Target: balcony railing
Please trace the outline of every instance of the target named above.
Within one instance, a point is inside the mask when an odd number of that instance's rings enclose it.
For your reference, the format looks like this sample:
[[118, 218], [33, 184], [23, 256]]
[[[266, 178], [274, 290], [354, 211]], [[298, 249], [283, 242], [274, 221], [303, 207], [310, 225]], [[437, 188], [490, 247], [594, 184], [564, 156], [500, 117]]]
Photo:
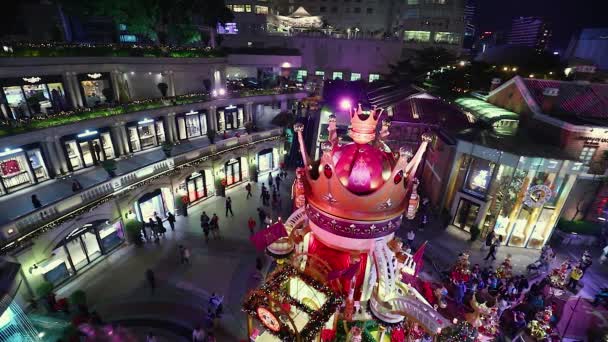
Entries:
[[[17, 120], [5, 120], [0, 122], [0, 136], [12, 135], [30, 131], [74, 123], [85, 120], [125, 114], [145, 110], [156, 109], [171, 106], [204, 102], [211, 100], [210, 93], [195, 93], [172, 97], [151, 99], [134, 101], [113, 106], [108, 106], [92, 108], [81, 108], [76, 110], [61, 112], [54, 114], [38, 115]], [[277, 87], [269, 89], [245, 89], [232, 91], [228, 92], [227, 98], [235, 98], [257, 96], [286, 94], [298, 92], [303, 90], [296, 88]]]
[[113, 44], [77, 44], [55, 43], [0, 43], [0, 57], [159, 57], [182, 58], [207, 58], [226, 57], [226, 52], [216, 49], [192, 47], [175, 47], [165, 46], [143, 45]]
[[0, 234], [3, 241], [0, 253], [5, 253], [11, 249], [17, 248], [23, 240], [39, 231], [44, 231], [57, 225], [62, 221], [76, 217], [110, 200], [120, 193], [144, 185], [148, 182], [160, 177], [167, 176], [181, 169], [233, 150], [264, 142], [282, 138], [282, 128], [277, 128], [266, 131], [226, 139], [217, 142], [216, 144], [184, 152], [178, 155], [158, 161], [100, 183], [84, 191], [61, 199], [14, 219], [0, 228]]

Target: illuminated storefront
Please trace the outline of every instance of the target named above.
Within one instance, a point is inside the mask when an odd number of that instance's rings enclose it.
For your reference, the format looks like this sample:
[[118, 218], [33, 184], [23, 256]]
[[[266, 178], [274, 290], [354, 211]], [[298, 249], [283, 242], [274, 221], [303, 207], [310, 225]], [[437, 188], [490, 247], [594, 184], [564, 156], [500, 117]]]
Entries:
[[164, 219], [168, 212], [174, 212], [174, 207], [173, 196], [170, 190], [165, 188], [161, 188], [144, 195], [135, 203], [137, 219], [141, 222], [148, 222], [150, 218], [154, 219], [155, 214]]
[[57, 113], [69, 109], [66, 100], [66, 95], [62, 81], [61, 76], [34, 76], [31, 77], [0, 79], [0, 97], [1, 111], [5, 119], [18, 119], [24, 117]]
[[189, 204], [205, 198], [209, 196], [208, 189], [212, 188], [212, 179], [210, 170], [201, 170], [201, 171], [192, 173], [186, 180], [186, 187], [189, 200]]
[[218, 131], [222, 131], [235, 129], [243, 127], [244, 123], [244, 108], [241, 106], [237, 106], [232, 105], [225, 107], [221, 107], [217, 109], [216, 116]]
[[504, 243], [510, 246], [533, 248], [541, 248], [550, 236], [570, 191], [584, 166], [579, 162], [537, 157], [521, 156], [478, 145], [460, 141], [458, 145], [459, 153], [451, 176], [447, 193], [447, 204], [452, 216], [451, 224], [468, 232], [474, 227], [479, 228], [483, 236], [491, 230], [503, 237]]
[[165, 134], [164, 125], [162, 119], [158, 118], [159, 119], [146, 119], [135, 122], [131, 122], [127, 124], [127, 131], [129, 147], [131, 152], [137, 152], [160, 145], [165, 141]]
[[277, 167], [276, 162], [277, 164], [278, 158], [278, 150], [270, 148], [260, 151], [257, 156], [258, 169], [258, 173], [263, 173], [271, 171]]
[[15, 148], [6, 148], [0, 151], [0, 194], [6, 194], [17, 190], [40, 182], [49, 179], [49, 174], [45, 164], [45, 159], [41, 150], [38, 144], [33, 144]]
[[78, 170], [84, 168], [93, 166], [105, 160], [113, 159], [116, 157], [113, 140], [109, 128], [102, 128], [94, 130], [87, 130], [81, 133], [62, 137], [61, 139], [68, 162], [68, 168], [72, 171]]
[[50, 257], [34, 265], [29, 273], [41, 274], [44, 280], [54, 284], [58, 284], [73, 276], [88, 266], [94, 261], [104, 255], [109, 253], [121, 244], [125, 240], [122, 223], [120, 220], [113, 223], [105, 220], [98, 220], [79, 227], [71, 232], [57, 244]]
[[179, 139], [182, 140], [202, 136], [207, 134], [207, 113], [203, 111], [195, 111], [191, 110], [190, 112], [186, 113], [176, 116], [178, 135]]
[[[103, 73], [93, 72], [95, 73], [79, 74], [77, 76], [81, 91], [87, 107], [92, 107], [112, 102], [116, 96], [113, 91], [110, 73]], [[113, 98], [107, 98], [108, 94], [112, 94]]]

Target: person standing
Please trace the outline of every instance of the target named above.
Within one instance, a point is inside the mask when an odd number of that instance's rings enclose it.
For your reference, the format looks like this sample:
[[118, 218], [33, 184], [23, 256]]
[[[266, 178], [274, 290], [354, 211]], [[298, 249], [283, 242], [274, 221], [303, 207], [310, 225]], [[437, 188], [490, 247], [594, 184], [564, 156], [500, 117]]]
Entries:
[[570, 273], [570, 278], [568, 283], [567, 286], [572, 292], [576, 293], [576, 289], [579, 281], [582, 277], [584, 273], [580, 264], [576, 264]]
[[276, 186], [279, 191], [280, 188], [281, 180], [280, 173], [275, 177], [275, 180]]
[[498, 239], [495, 239], [491, 246], [487, 255], [484, 259], [485, 261], [489, 260], [489, 258], [492, 258], [492, 261], [496, 260], [496, 253], [498, 248], [502, 242], [502, 236], [499, 235]]
[[157, 226], [156, 222], [154, 221], [152, 217], [150, 217], [148, 222], [148, 226], [151, 231], [151, 237], [155, 238], [154, 239], [154, 242], [158, 243], [160, 242], [158, 229]]
[[78, 180], [76, 179], [74, 179], [72, 183], [72, 192], [77, 192], [81, 190], [82, 190], [82, 186]]
[[159, 235], [165, 236], [166, 228], [164, 228], [163, 222], [159, 215], [155, 212], [154, 213], [154, 214], [158, 231]]
[[150, 288], [151, 294], [155, 294], [154, 293], [156, 286], [156, 281], [154, 272], [150, 269], [147, 269], [146, 272], [146, 279], [148, 284]]
[[201, 215], [200, 222], [201, 220], [201, 227], [204, 233], [207, 244], [209, 242], [210, 224], [210, 219], [206, 213], [206, 212], [202, 211], [204, 212]]
[[225, 216], [228, 217], [228, 213], [230, 212], [231, 216], [234, 217], [234, 215], [232, 209], [232, 201], [230, 196], [228, 196], [227, 198], [226, 196], [225, 209]]
[[94, 148], [96, 159], [97, 162], [101, 162], [101, 149], [98, 143], [95, 143], [94, 146]]
[[220, 238], [219, 229], [219, 217], [215, 214], [217, 213], [213, 213], [210, 224], [210, 229], [212, 234], [215, 239], [219, 239]]
[[247, 191], [246, 199], [250, 199], [248, 198], [252, 197], [252, 187], [250, 183], [247, 183], [246, 187], [245, 187]]
[[263, 228], [264, 226], [264, 222], [267, 216], [264, 210], [260, 208], [258, 208], [258, 213], [260, 228]]
[[268, 176], [268, 182], [269, 188], [272, 188], [273, 186], [273, 176], [271, 171]]
[[414, 244], [415, 234], [414, 230], [412, 229], [413, 230], [409, 230], [407, 234], [407, 242], [409, 247], [413, 249]]
[[41, 201], [37, 198], [37, 194], [36, 196], [35, 194], [31, 196], [31, 201], [34, 208], [37, 209], [41, 207], [42, 207]]
[[489, 247], [491, 246], [495, 238], [495, 234], [494, 230], [491, 230], [487, 235], [486, 237], [485, 244], [482, 245], [482, 250], [484, 250], [486, 246]]
[[170, 212], [168, 212], [167, 216], [167, 220], [169, 223], [172, 231], [176, 230], [175, 229], [175, 225], [176, 219], [174, 215]]
[[252, 234], [253, 236], [254, 232], [254, 229], [256, 225], [256, 222], [253, 217], [250, 216], [249, 220], [248, 221], [248, 227], [251, 235]]

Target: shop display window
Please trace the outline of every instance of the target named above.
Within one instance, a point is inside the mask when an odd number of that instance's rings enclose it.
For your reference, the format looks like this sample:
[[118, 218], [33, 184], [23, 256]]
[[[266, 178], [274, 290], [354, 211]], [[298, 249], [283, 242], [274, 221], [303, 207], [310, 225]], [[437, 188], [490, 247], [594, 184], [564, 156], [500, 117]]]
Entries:
[[67, 242], [66, 241], [65, 246], [70, 256], [73, 264], [76, 271], [80, 270], [88, 264], [87, 256], [82, 244], [81, 240], [77, 237]]
[[217, 113], [217, 117], [218, 131], [221, 131], [219, 132], [226, 130], [225, 114], [224, 110], [218, 110]]
[[185, 117], [185, 121], [187, 133], [187, 137], [196, 137], [201, 135], [202, 134], [200, 124], [200, 120], [198, 115], [189, 115]]
[[186, 181], [187, 185], [188, 197], [191, 203], [195, 202], [208, 196], [206, 178], [205, 171], [203, 170], [200, 172], [196, 172], [192, 174], [188, 177]]
[[82, 168], [83, 167], [79, 151], [75, 140], [65, 141], [65, 146], [68, 158], [68, 159], [73, 170], [77, 170]]
[[48, 83], [47, 86], [50, 92], [51, 99], [56, 112], [64, 111], [68, 109], [66, 99], [66, 95], [62, 83]]
[[225, 174], [227, 185], [231, 185], [242, 181], [242, 175], [241, 158], [235, 158], [237, 159], [232, 159], [225, 164]]
[[205, 113], [200, 113], [192, 111], [183, 116], [177, 118], [177, 123], [179, 134], [180, 139], [186, 139], [201, 136], [207, 134], [207, 117]]
[[140, 142], [141, 150], [158, 144], [156, 136], [154, 124], [150, 123], [151, 124], [139, 125], [138, 130]]
[[99, 235], [102, 246], [104, 251], [107, 252], [119, 245], [124, 241], [124, 234], [121, 222], [118, 221], [112, 224], [107, 224], [99, 229]]
[[273, 157], [273, 153], [272, 149], [268, 149], [268, 150], [261, 151], [258, 155], [258, 172], [263, 173], [261, 172], [266, 172], [271, 170], [274, 168]]
[[109, 102], [106, 98], [103, 93], [103, 89], [110, 88], [110, 84], [108, 80], [86, 80], [80, 82], [83, 90], [86, 103], [88, 107], [92, 107], [100, 105]]
[[38, 181], [45, 180], [49, 178], [48, 173], [46, 168], [41, 154], [40, 149], [33, 149], [27, 151], [27, 155], [29, 159], [31, 166], [35, 176]]
[[38, 272], [42, 275], [44, 279], [52, 284], [57, 284], [70, 277], [73, 273], [69, 264], [68, 255], [65, 250], [63, 246], [58, 248], [52, 252], [53, 256], [43, 262], [38, 264], [37, 267]]
[[111, 159], [115, 158], [115, 154], [112, 141], [111, 136], [109, 132], [105, 132], [100, 134], [101, 143], [104, 151], [105, 157], [105, 159]]
[[132, 152], [136, 152], [141, 150], [142, 148], [140, 144], [140, 141], [138, 133], [137, 127], [128, 127], [127, 132], [128, 130], [128, 136], [130, 144], [131, 150]]
[[151, 193], [144, 195], [140, 199], [137, 203], [137, 207], [138, 219], [142, 222], [148, 222], [150, 218], [154, 219], [156, 213], [162, 218], [166, 215], [164, 197], [161, 191], [158, 190]]
[[7, 103], [11, 110], [13, 114], [13, 119], [25, 117], [30, 115], [29, 111], [24, 94], [20, 86], [11, 86], [9, 87], [4, 87], [3, 89], [6, 97]]
[[34, 84], [32, 85], [23, 85], [23, 89], [26, 99], [28, 105], [30, 109], [33, 114], [48, 114], [53, 112], [53, 106], [50, 99], [50, 95], [45, 84]]
[[464, 190], [483, 196], [487, 193], [490, 183], [495, 165], [495, 163], [488, 161], [483, 159], [473, 158], [468, 171], [466, 180], [464, 184]]
[[9, 191], [26, 185], [33, 184], [34, 182], [29, 173], [29, 166], [25, 156], [23, 153], [17, 153], [9, 156], [3, 157], [0, 158], [0, 174], [4, 187]]
[[165, 142], [165, 137], [164, 126], [162, 121], [157, 121], [156, 123], [155, 121], [156, 135], [158, 143], [159, 144], [161, 144]]

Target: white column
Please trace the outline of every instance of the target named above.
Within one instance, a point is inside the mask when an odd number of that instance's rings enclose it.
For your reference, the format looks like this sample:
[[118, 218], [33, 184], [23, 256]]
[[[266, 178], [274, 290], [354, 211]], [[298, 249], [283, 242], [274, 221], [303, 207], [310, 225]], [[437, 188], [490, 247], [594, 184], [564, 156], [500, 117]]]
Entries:
[[75, 88], [69, 72], [67, 72], [62, 75], [63, 82], [66, 88], [68, 95], [69, 98], [73, 108], [75, 108], [79, 107]]
[[72, 82], [74, 89], [74, 93], [79, 106], [80, 107], [85, 107], [84, 103], [80, 89], [80, 84], [79, 84], [77, 76], [75, 72], [71, 72], [71, 76]]
[[121, 121], [118, 128], [120, 133], [120, 137], [122, 138], [122, 143], [124, 148], [125, 154], [131, 153], [131, 151], [129, 149], [128, 135], [127, 134], [125, 123]]
[[216, 118], [217, 107], [215, 106], [210, 106], [208, 110], [209, 120], [208, 119], [209, 127], [209, 128], [215, 130], [217, 133], [217, 116]]
[[168, 87], [168, 96], [172, 96], [170, 97], [176, 96], [175, 88], [175, 84], [174, 73], [172, 70], [170, 70], [165, 72], [165, 73], [168, 77], [167, 76], [168, 83], [167, 81]]
[[50, 165], [46, 165], [51, 168], [53, 172], [56, 176], [61, 174], [61, 167], [55, 146], [54, 140], [52, 136], [47, 136], [42, 146], [43, 150], [48, 157], [48, 161]]
[[117, 145], [113, 147], [118, 150], [118, 153], [122, 156], [128, 154], [128, 150], [127, 146], [124, 145], [124, 140], [122, 136], [122, 131], [120, 122], [114, 124], [111, 128], [111, 129], [113, 140], [116, 144]]
[[175, 118], [176, 113], [170, 113], [164, 117], [165, 133], [168, 134], [167, 137], [167, 141], [173, 143], [178, 141], [179, 139], [177, 133], [176, 120], [176, 116]]
[[54, 146], [57, 157], [62, 169], [65, 173], [69, 172], [68, 161], [66, 156], [59, 136], [55, 136], [53, 140], [54, 142]]
[[244, 107], [245, 113], [245, 121], [248, 122], [253, 122], [253, 102], [247, 102]]
[[120, 97], [119, 78], [121, 74], [119, 70], [114, 70], [110, 73], [111, 77], [112, 86], [114, 94], [114, 99], [117, 103], [121, 101]]

